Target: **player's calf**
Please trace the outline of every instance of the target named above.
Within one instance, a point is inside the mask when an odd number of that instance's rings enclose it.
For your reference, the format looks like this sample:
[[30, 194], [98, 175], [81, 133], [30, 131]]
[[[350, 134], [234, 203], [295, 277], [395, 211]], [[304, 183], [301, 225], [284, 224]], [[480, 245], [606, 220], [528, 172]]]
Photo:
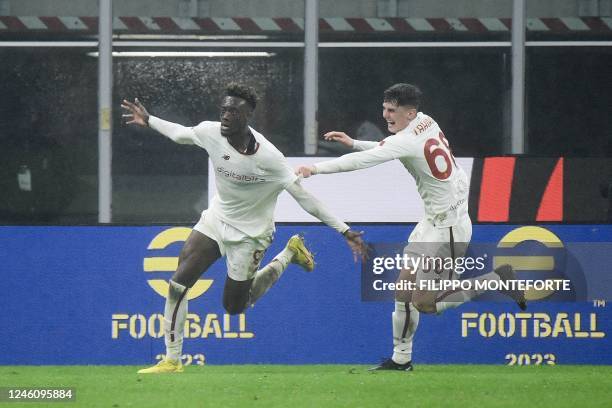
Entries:
[[242, 305], [238, 305], [224, 302], [224, 308], [228, 314], [233, 315], [241, 314], [242, 313], [246, 310], [247, 306], [247, 304]]
[[223, 305], [226, 311], [231, 315], [239, 314], [244, 312], [249, 304], [250, 295], [250, 291], [253, 280], [237, 281], [227, 276], [223, 296]]

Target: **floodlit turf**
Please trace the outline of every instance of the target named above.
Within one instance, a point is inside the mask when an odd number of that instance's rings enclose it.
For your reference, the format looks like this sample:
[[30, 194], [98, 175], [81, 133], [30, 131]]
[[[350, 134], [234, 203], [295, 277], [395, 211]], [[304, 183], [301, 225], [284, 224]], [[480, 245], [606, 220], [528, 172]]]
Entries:
[[0, 366], [0, 387], [75, 387], [77, 401], [69, 403], [0, 403], [1, 406], [102, 407], [233, 407], [270, 406], [289, 407], [375, 407], [484, 406], [548, 407], [607, 406], [612, 405], [612, 366], [465, 366], [419, 365], [414, 372], [367, 372], [365, 366], [327, 365], [291, 366], [265, 365], [251, 366], [189, 366], [183, 374], [161, 375], [137, 375], [135, 366]]

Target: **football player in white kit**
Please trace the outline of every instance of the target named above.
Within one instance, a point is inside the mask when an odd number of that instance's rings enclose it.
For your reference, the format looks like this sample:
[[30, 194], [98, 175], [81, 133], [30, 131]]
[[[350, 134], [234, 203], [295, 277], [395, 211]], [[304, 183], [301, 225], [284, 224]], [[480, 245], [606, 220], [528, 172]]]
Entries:
[[192, 128], [165, 121], [149, 114], [137, 98], [134, 103], [124, 100], [121, 107], [127, 111], [123, 116], [128, 124], [135, 124], [154, 129], [177, 143], [197, 145], [207, 151], [214, 167], [217, 189], [217, 193], [191, 232], [180, 253], [178, 268], [169, 281], [169, 289], [164, 312], [165, 357], [155, 366], [140, 370], [139, 373], [162, 373], [183, 372], [181, 358], [184, 326], [187, 313], [187, 291], [218, 258], [226, 255], [227, 273], [222, 303], [229, 314], [238, 314], [257, 301], [278, 279], [290, 263], [296, 263], [309, 272], [314, 269], [314, 260], [299, 234], [290, 238], [285, 248], [265, 267], [258, 269], [264, 253], [272, 241], [275, 228], [273, 215], [278, 195], [285, 190], [308, 212], [343, 235], [356, 255], [362, 252], [363, 242], [359, 232], [354, 232], [343, 222], [337, 219], [313, 196], [305, 190], [284, 156], [262, 135], [247, 125], [256, 105], [257, 97], [253, 89], [239, 84], [229, 84], [221, 104], [219, 122], [205, 121]]
[[[410, 235], [404, 254], [412, 257], [449, 258], [455, 259], [464, 255], [471, 238], [472, 226], [468, 213], [468, 182], [466, 174], [457, 164], [453, 156], [448, 142], [438, 124], [430, 117], [419, 111], [421, 92], [415, 85], [400, 83], [392, 86], [384, 92], [383, 107], [383, 116], [392, 135], [379, 142], [354, 140], [343, 132], [334, 131], [324, 134], [326, 140], [339, 142], [358, 151], [335, 159], [297, 168], [297, 172], [305, 177], [317, 174], [326, 174], [364, 169], [395, 159], [399, 160], [416, 181], [418, 191], [424, 203], [425, 217], [416, 226]], [[394, 351], [392, 356], [372, 369], [412, 371], [412, 342], [419, 320], [419, 313], [440, 313], [449, 308], [457, 306], [479, 295], [483, 291], [469, 290], [444, 291], [440, 290], [420, 290], [417, 283], [414, 291], [400, 290], [395, 291], [395, 310], [392, 317]], [[402, 269], [397, 280], [417, 282], [424, 280], [457, 279], [457, 275], [453, 270], [445, 271], [421, 267], [416, 270]], [[512, 280], [516, 277], [510, 265], [505, 265], [475, 279], [482, 280]], [[505, 293], [516, 301], [521, 309], [525, 308], [524, 292], [510, 291]]]

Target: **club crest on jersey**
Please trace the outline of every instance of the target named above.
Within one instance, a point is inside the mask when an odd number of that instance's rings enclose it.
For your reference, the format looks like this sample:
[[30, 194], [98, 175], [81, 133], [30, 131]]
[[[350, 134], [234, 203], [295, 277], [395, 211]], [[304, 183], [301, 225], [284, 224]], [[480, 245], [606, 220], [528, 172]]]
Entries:
[[230, 158], [231, 157], [227, 154], [226, 154], [221, 157], [225, 160], [229, 160]]

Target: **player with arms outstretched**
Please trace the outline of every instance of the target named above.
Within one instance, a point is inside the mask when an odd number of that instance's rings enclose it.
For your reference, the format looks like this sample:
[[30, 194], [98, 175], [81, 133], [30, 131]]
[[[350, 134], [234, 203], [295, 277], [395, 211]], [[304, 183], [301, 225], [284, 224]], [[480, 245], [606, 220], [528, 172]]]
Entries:
[[[379, 142], [354, 140], [345, 133], [333, 131], [324, 135], [325, 139], [339, 142], [357, 151], [329, 161], [298, 167], [297, 172], [305, 177], [317, 174], [326, 174], [351, 171], [371, 167], [397, 158], [415, 180], [419, 194], [424, 203], [425, 217], [416, 225], [403, 252], [410, 257], [455, 258], [464, 256], [471, 238], [472, 226], [468, 213], [468, 182], [466, 174], [456, 162], [448, 142], [438, 124], [429, 116], [419, 111], [422, 92], [415, 85], [398, 83], [384, 91], [383, 116], [392, 135]], [[394, 349], [393, 356], [372, 369], [412, 371], [412, 349], [413, 337], [419, 323], [419, 313], [439, 313], [473, 298], [482, 292], [474, 290], [444, 292], [432, 290], [420, 290], [417, 284], [415, 291], [399, 290], [395, 291], [395, 310], [392, 315]], [[421, 266], [417, 270], [405, 269], [400, 272], [398, 280], [418, 282], [422, 280], [457, 279], [458, 275], [452, 270], [445, 272], [426, 269]], [[514, 279], [514, 272], [510, 266], [505, 265], [476, 279], [483, 280]], [[518, 292], [507, 292], [523, 309], [525, 305], [524, 293]]]
[[337, 219], [313, 196], [304, 189], [283, 155], [262, 135], [247, 125], [256, 106], [257, 97], [253, 89], [237, 84], [229, 84], [221, 104], [219, 121], [204, 121], [194, 127], [186, 127], [151, 116], [137, 98], [134, 103], [124, 100], [121, 107], [127, 111], [123, 116], [128, 123], [152, 128], [177, 143], [197, 145], [207, 151], [214, 168], [217, 190], [216, 194], [187, 239], [180, 253], [178, 267], [169, 282], [169, 289], [164, 312], [165, 357], [155, 366], [140, 370], [139, 373], [162, 373], [183, 372], [181, 358], [184, 326], [187, 313], [187, 291], [218, 258], [226, 255], [227, 275], [223, 295], [223, 305], [229, 314], [238, 314], [257, 301], [279, 278], [290, 263], [296, 263], [309, 272], [314, 269], [314, 258], [299, 235], [292, 236], [283, 250], [266, 266], [259, 270], [261, 259], [272, 241], [275, 229], [273, 215], [278, 195], [286, 190], [306, 211], [342, 234], [355, 253], [359, 254], [364, 246], [359, 233], [352, 231], [345, 223]]

